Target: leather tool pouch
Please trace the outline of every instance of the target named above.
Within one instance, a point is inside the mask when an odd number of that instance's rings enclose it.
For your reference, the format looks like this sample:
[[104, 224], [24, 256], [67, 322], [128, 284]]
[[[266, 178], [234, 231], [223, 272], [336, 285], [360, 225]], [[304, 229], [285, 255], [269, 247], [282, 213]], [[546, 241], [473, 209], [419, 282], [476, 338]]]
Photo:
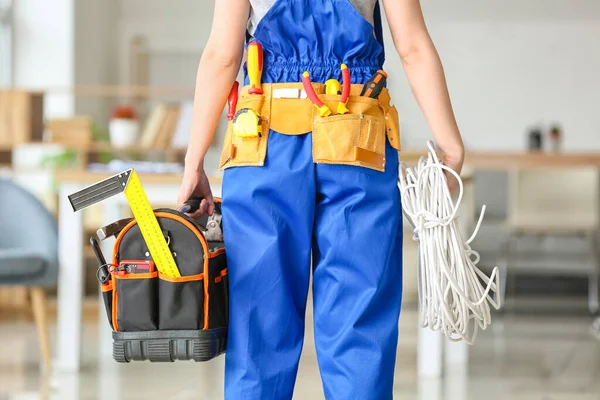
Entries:
[[224, 168], [236, 166], [263, 166], [266, 155], [270, 124], [270, 103], [266, 99], [264, 95], [250, 95], [246, 94], [241, 96], [236, 107], [236, 112], [244, 108], [248, 108], [255, 111], [260, 115], [262, 123], [262, 134], [258, 137], [240, 137], [235, 135], [233, 131], [233, 122], [229, 121], [222, 152], [219, 168]]
[[[234, 136], [231, 121], [226, 132], [219, 168], [224, 169], [237, 166], [263, 166], [266, 158], [269, 129], [285, 135], [297, 135], [306, 134], [312, 131], [313, 147], [313, 159], [315, 163], [355, 165], [379, 171], [385, 171], [386, 141], [396, 150], [400, 152], [400, 128], [398, 112], [395, 106], [390, 106], [390, 98], [388, 90], [384, 88], [378, 100], [358, 95], [362, 91], [363, 85], [353, 85], [347, 107], [351, 112], [343, 115], [336, 114], [337, 106], [342, 96], [319, 94], [320, 99], [333, 111], [332, 116], [320, 117], [308, 98], [277, 98], [273, 92], [282, 89], [301, 90], [301, 84], [281, 84], [263, 85], [264, 95], [247, 95], [247, 88], [242, 89], [242, 94], [235, 109], [250, 108], [261, 114], [263, 137], [246, 138]], [[315, 84], [316, 93], [322, 93], [323, 85]]]
[[[147, 360], [153, 362], [183, 360], [207, 361], [225, 352], [228, 322], [229, 294], [226, 256], [222, 236], [209, 234], [208, 215], [197, 221], [177, 211], [169, 209], [156, 209], [155, 214], [180, 272], [181, 277], [164, 276], [154, 268], [151, 257], [136, 221], [132, 221], [118, 233], [113, 252], [112, 263], [113, 268], [108, 282], [102, 285], [102, 293], [109, 323], [113, 331], [113, 357], [119, 362], [142, 361]], [[215, 213], [211, 219], [220, 217], [220, 200], [217, 200]], [[145, 267], [141, 272], [134, 269], [141, 264]]]
[[[314, 111], [313, 116], [313, 158], [316, 163], [353, 165], [383, 171], [385, 167], [385, 142], [386, 138], [385, 119], [378, 100], [359, 96], [350, 96], [347, 106], [351, 113], [321, 117]], [[321, 100], [331, 109], [335, 110], [340, 99], [338, 95], [320, 95]]]

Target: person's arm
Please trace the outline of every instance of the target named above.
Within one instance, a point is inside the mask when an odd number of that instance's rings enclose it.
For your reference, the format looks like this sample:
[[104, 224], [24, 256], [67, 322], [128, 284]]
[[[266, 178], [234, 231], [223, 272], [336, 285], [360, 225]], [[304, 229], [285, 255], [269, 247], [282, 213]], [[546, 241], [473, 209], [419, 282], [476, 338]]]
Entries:
[[185, 160], [185, 167], [183, 180], [177, 202], [181, 204], [192, 197], [202, 197], [206, 200], [202, 202], [200, 210], [196, 215], [207, 212], [211, 215], [215, 207], [206, 175], [204, 171], [204, 158], [210, 146], [233, 84], [238, 74], [243, 55], [244, 41], [250, 9], [249, 0], [216, 0], [211, 31], [208, 41], [200, 61], [197, 73], [192, 122], [189, 142]]
[[[427, 121], [436, 142], [444, 154], [444, 163], [458, 173], [461, 172], [464, 159], [464, 147], [460, 132], [455, 119], [441, 61], [427, 29], [419, 0], [383, 0], [384, 5], [395, 47], [401, 58], [409, 83], [416, 99]], [[450, 188], [454, 189], [457, 183], [452, 176], [449, 183]]]
[[186, 167], [194, 170], [201, 167], [204, 157], [210, 146], [217, 126], [233, 84], [238, 74], [243, 54], [244, 39], [250, 8], [248, 0], [216, 0], [211, 33], [199, 64], [197, 74], [192, 125], [188, 151], [185, 159]]

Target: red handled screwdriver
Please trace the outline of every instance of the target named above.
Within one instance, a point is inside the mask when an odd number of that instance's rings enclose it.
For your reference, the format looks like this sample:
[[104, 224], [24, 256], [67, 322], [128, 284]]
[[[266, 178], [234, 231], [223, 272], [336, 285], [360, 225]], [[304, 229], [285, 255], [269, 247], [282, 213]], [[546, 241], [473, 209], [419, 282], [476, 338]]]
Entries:
[[232, 88], [228, 98], [228, 109], [227, 120], [232, 121], [235, 115], [238, 98], [239, 82], [235, 81]]

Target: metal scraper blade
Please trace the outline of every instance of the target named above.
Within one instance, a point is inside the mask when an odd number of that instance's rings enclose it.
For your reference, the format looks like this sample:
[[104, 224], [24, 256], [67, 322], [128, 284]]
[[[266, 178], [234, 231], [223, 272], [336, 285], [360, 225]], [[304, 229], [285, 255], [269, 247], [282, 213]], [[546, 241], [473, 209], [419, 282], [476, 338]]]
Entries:
[[125, 190], [132, 174], [133, 169], [129, 169], [90, 186], [68, 196], [68, 198], [74, 211], [76, 212], [114, 196], [123, 193]]

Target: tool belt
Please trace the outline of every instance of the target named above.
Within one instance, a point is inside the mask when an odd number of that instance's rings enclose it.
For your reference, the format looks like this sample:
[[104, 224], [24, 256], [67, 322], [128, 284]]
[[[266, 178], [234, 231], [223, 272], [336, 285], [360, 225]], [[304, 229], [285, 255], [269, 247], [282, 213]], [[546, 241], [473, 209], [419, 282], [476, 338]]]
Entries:
[[192, 219], [180, 211], [169, 209], [155, 209], [154, 213], [176, 262], [181, 277], [166, 276], [160, 273], [155, 267], [139, 227], [134, 219], [114, 224], [118, 227], [115, 232], [107, 232], [104, 236], [117, 236], [108, 273], [102, 281], [101, 289], [109, 324], [113, 330], [113, 356], [117, 362], [141, 361], [170, 362], [177, 360], [207, 361], [225, 352], [228, 321], [229, 296], [227, 264], [221, 227], [221, 200], [216, 198], [215, 213], [210, 217], [205, 215], [199, 220]]
[[[233, 124], [231, 120], [225, 136], [220, 165], [221, 169], [239, 166], [263, 166], [265, 160], [270, 129], [284, 135], [299, 135], [312, 132], [314, 163], [356, 165], [380, 171], [385, 171], [386, 140], [395, 149], [400, 151], [400, 132], [398, 112], [395, 106], [390, 106], [390, 96], [387, 88], [383, 90], [377, 99], [359, 95], [365, 85], [352, 84], [347, 106], [349, 113], [321, 116], [318, 110], [307, 96], [302, 83], [262, 84], [263, 95], [249, 94], [249, 86], [243, 87], [235, 110], [253, 109], [260, 117], [261, 134], [252, 138], [234, 134]], [[320, 100], [332, 110], [336, 110], [341, 99], [341, 95], [325, 94], [325, 84], [311, 83]]]

